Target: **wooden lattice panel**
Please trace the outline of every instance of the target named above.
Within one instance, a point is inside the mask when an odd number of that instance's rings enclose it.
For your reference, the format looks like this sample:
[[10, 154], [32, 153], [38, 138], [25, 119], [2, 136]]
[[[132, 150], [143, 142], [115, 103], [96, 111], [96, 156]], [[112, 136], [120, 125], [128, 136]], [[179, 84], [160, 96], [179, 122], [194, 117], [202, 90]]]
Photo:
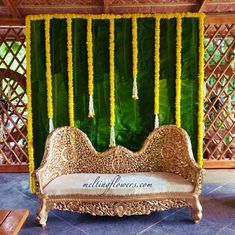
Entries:
[[213, 162], [215, 167], [230, 167], [234, 166], [235, 160], [235, 55], [235, 24], [223, 24], [215, 25], [211, 24], [205, 26], [205, 111], [205, 128], [204, 151], [205, 163]]
[[[221, 24], [215, 25], [211, 24], [205, 26], [205, 111], [205, 125], [204, 156], [205, 162], [216, 162], [216, 167], [223, 167], [225, 160], [235, 166], [235, 68], [235, 61], [234, 57], [235, 49], [235, 24]], [[6, 101], [9, 107], [8, 112], [5, 108], [3, 102], [0, 103], [2, 126], [5, 135], [0, 142], [0, 166], [4, 165], [5, 169], [10, 170], [5, 166], [16, 167], [28, 164], [27, 143], [26, 139], [27, 133], [27, 111], [26, 107], [27, 99], [25, 92], [25, 43], [24, 28], [20, 27], [1, 27], [0, 32], [0, 99]]]
[[27, 112], [26, 81], [25, 75], [26, 73], [26, 66], [25, 55], [26, 49], [24, 31], [24, 27], [1, 27], [0, 30], [0, 126], [0, 171], [26, 171], [28, 163], [27, 142]]

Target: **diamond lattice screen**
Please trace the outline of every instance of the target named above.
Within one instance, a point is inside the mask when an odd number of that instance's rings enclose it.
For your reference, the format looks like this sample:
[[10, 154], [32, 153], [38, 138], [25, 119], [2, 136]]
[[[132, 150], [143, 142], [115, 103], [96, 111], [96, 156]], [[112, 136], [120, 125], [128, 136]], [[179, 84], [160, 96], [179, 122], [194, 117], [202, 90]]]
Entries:
[[25, 54], [26, 50], [24, 28], [22, 27], [1, 27], [0, 30], [0, 99], [0, 120], [1, 124], [0, 133], [0, 165], [10, 165], [14, 166], [28, 163], [27, 142], [27, 111], [26, 106], [27, 102], [26, 91], [26, 79], [25, 81], [26, 65]]
[[235, 25], [231, 24], [226, 24], [214, 25], [210, 24], [205, 26], [205, 103], [205, 128], [204, 151], [204, 156], [205, 160], [219, 161], [226, 160], [230, 160], [235, 161], [235, 56], [234, 58], [235, 50]]

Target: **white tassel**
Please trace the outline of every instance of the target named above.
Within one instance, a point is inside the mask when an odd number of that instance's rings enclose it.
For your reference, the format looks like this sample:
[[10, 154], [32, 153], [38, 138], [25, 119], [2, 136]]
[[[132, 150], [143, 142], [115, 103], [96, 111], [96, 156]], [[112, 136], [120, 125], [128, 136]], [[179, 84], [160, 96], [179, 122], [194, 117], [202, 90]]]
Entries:
[[137, 82], [136, 78], [134, 79], [133, 80], [133, 91], [132, 98], [136, 100], [139, 99], [138, 94]]
[[7, 83], [6, 96], [10, 99], [12, 95], [13, 92], [12, 91], [11, 87], [10, 80], [8, 80]]
[[155, 122], [154, 127], [157, 128], [159, 127], [159, 119], [158, 114], [155, 114]]
[[229, 114], [233, 113], [232, 112], [232, 101], [231, 97], [232, 99], [231, 94], [228, 98], [227, 105], [227, 109]]
[[115, 147], [116, 146], [115, 139], [115, 133], [114, 126], [111, 126], [110, 133], [110, 145], [108, 146], [112, 147]]
[[0, 142], [4, 140], [5, 138], [6, 140], [6, 137], [3, 126], [2, 120], [0, 120], [1, 121], [0, 132]]
[[88, 116], [89, 118], [93, 118], [95, 114], [94, 109], [94, 105], [93, 96], [89, 96], [89, 112]]
[[53, 119], [51, 117], [49, 120], [49, 133], [51, 133], [54, 129], [53, 123]]

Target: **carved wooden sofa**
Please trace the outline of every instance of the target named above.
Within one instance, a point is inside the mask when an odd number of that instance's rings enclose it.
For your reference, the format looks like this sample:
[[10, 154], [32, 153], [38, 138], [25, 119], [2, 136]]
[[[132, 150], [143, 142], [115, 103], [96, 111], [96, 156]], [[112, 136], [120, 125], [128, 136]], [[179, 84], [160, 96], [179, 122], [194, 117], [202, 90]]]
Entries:
[[96, 151], [87, 137], [81, 130], [71, 127], [62, 127], [55, 130], [48, 136], [44, 156], [40, 168], [33, 173], [36, 183], [36, 193], [40, 200], [40, 205], [37, 216], [37, 220], [42, 226], [46, 225], [49, 210], [56, 209], [62, 210], [77, 211], [81, 213], [89, 213], [93, 215], [110, 215], [108, 216], [139, 215], [148, 214], [154, 211], [159, 211], [171, 208], [191, 207], [193, 221], [197, 223], [202, 219], [202, 208], [198, 198], [201, 191], [202, 169], [198, 167], [193, 157], [190, 140], [187, 134], [184, 130], [173, 125], [167, 125], [154, 130], [146, 140], [142, 148], [139, 152], [132, 152], [121, 146], [116, 146], [102, 153]]

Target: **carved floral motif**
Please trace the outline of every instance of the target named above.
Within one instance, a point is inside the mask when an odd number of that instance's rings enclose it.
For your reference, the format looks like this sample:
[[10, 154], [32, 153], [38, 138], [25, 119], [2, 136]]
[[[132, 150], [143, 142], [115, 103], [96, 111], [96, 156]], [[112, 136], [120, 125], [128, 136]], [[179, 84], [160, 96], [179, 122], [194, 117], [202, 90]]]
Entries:
[[74, 211], [77, 211], [81, 213], [89, 213], [93, 215], [97, 215], [101, 216], [105, 215], [112, 216], [117, 216], [121, 217], [125, 215], [129, 216], [132, 215], [140, 215], [149, 214], [155, 211], [161, 211], [173, 208], [189, 207], [190, 206], [189, 202], [185, 199], [166, 199], [164, 200], [139, 201], [137, 202], [133, 201], [129, 202], [90, 202], [68, 201], [63, 201], [54, 203], [54, 209]]

